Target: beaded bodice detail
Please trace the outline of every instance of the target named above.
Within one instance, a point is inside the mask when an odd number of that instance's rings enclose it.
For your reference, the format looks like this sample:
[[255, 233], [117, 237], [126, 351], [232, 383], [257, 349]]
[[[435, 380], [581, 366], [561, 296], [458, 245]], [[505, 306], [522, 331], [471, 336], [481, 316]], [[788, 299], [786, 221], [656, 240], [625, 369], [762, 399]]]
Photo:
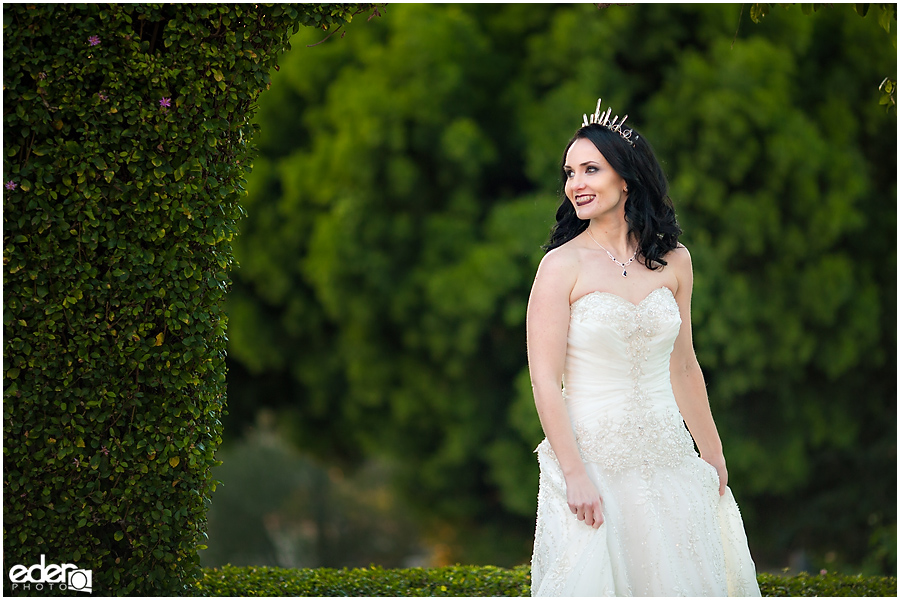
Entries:
[[583, 459], [611, 471], [640, 467], [648, 468], [676, 464], [687, 455], [696, 455], [692, 439], [686, 429], [674, 398], [670, 381], [669, 360], [681, 323], [679, 308], [669, 287], [662, 287], [653, 291], [637, 305], [611, 293], [595, 292], [578, 299], [571, 307], [566, 364], [564, 378], [564, 396]]

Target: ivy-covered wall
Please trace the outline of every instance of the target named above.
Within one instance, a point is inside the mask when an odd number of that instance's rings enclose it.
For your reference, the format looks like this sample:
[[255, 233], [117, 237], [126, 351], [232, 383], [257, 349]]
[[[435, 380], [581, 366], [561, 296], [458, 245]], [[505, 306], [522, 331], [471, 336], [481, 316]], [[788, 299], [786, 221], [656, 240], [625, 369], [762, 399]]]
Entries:
[[184, 5], [8, 4], [3, 7], [4, 65], [3, 252], [4, 274], [4, 591], [15, 594], [73, 593], [60, 584], [11, 583], [8, 570], [14, 565], [69, 564], [92, 571], [93, 593], [166, 595], [186, 593], [199, 573], [197, 551], [202, 545], [225, 404], [225, 316], [221, 308], [233, 261], [231, 248], [251, 154], [249, 118], [258, 94], [268, 86], [270, 68], [301, 24], [328, 29], [349, 19], [367, 5]]

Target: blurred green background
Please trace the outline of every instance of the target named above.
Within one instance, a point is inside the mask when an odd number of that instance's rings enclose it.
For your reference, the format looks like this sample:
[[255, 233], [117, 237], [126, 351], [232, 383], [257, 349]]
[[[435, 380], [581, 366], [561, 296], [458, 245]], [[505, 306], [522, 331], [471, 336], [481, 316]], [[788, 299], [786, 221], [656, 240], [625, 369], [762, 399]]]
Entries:
[[760, 570], [801, 569], [896, 575], [896, 113], [878, 105], [878, 85], [886, 75], [896, 80], [896, 20], [886, 34], [873, 12], [864, 19], [842, 4], [808, 15], [777, 7], [757, 25], [739, 5], [402, 5], [388, 5], [379, 19], [356, 18], [345, 34], [310, 48], [326, 34], [313, 29], [299, 32], [259, 104], [257, 147], [235, 253], [240, 264], [229, 299], [228, 415], [210, 516], [209, 549], [200, 554], [204, 564], [263, 564], [283, 567], [472, 564], [516, 565], [530, 560], [538, 477], [533, 449], [542, 438], [526, 370], [524, 323], [528, 291], [559, 201], [561, 150], [599, 97], [651, 141], [671, 181], [671, 193], [695, 267], [693, 314], [695, 343], [755, 560]]

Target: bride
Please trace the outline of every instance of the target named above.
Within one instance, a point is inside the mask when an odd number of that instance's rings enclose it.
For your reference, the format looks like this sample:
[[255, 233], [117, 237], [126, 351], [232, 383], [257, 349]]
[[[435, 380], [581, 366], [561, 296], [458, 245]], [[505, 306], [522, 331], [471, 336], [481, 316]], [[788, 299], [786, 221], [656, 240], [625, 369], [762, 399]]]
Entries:
[[759, 590], [739, 510], [730, 492], [722, 445], [709, 406], [704, 380], [692, 344], [690, 305], [693, 279], [690, 253], [677, 239], [681, 233], [668, 193], [666, 179], [648, 143], [609, 111], [601, 112], [599, 100], [596, 112], [585, 121], [565, 150], [562, 171], [566, 189], [547, 248], [534, 280], [527, 315], [528, 360], [536, 407], [546, 438], [536, 449], [541, 471], [532, 571], [533, 596], [759, 596]]

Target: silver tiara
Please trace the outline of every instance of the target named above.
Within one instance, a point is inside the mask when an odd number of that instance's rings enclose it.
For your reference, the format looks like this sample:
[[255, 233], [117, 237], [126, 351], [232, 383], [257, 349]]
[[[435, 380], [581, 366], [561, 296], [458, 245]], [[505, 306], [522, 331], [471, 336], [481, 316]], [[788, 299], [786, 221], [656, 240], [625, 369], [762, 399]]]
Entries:
[[[591, 124], [598, 124], [605, 127], [618, 134], [631, 145], [634, 146], [634, 142], [631, 138], [633, 131], [632, 129], [623, 129], [622, 126], [628, 117], [627, 113], [619, 122], [618, 116], [613, 117], [610, 122], [611, 108], [608, 108], [605, 112], [601, 112], [601, 103], [602, 99], [598, 99], [597, 106], [594, 113], [589, 116], [584, 114], [583, 126], [587, 126]], [[635, 135], [635, 140], [640, 136]]]

